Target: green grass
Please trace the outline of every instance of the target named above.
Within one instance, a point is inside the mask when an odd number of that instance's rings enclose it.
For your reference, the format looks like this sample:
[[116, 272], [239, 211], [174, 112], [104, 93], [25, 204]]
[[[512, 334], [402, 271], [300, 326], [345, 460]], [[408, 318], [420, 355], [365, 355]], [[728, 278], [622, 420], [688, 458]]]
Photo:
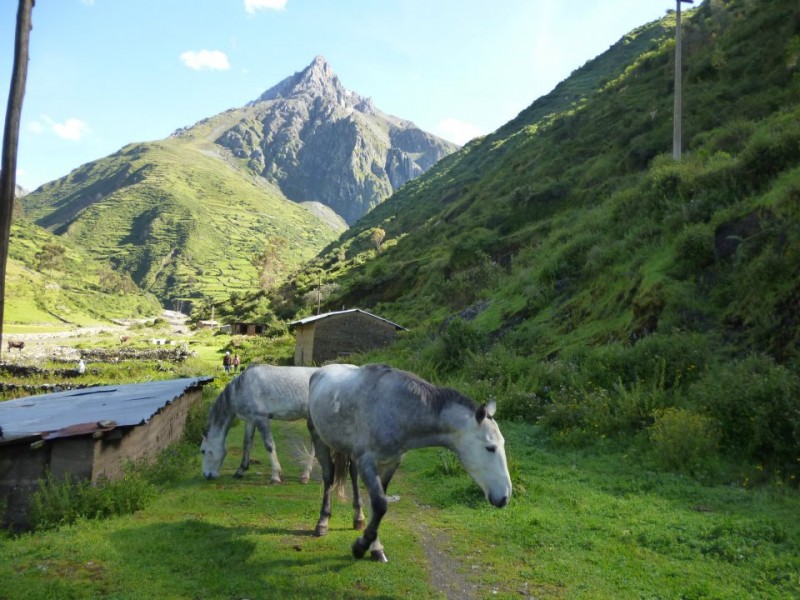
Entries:
[[616, 453], [555, 451], [546, 446], [535, 426], [503, 423], [515, 492], [511, 504], [501, 511], [490, 507], [457, 462], [435, 449], [410, 452], [388, 491], [400, 499], [391, 503], [380, 533], [390, 562], [385, 565], [352, 559], [349, 548], [356, 535], [350, 528], [350, 503], [336, 502], [329, 535], [323, 538], [312, 537], [322, 495], [318, 482], [303, 486], [296, 482], [301, 468], [290, 458], [295, 440], [307, 440], [304, 423], [276, 423], [276, 441], [286, 475], [284, 484], [270, 487], [268, 461], [259, 442], [254, 455], [258, 460], [240, 481], [231, 477], [240, 459], [241, 425], [230, 432], [228, 453], [221, 478], [210, 483], [201, 478], [198, 455], [175, 481], [162, 486], [155, 500], [136, 515], [82, 522], [60, 529], [0, 540], [0, 597], [15, 598], [444, 598], [432, 584], [432, 566], [425, 545], [435, 545], [450, 578], [467, 588], [476, 587], [478, 598], [795, 598], [800, 591], [800, 500], [796, 492], [776, 487], [705, 486], [679, 476], [660, 474]]

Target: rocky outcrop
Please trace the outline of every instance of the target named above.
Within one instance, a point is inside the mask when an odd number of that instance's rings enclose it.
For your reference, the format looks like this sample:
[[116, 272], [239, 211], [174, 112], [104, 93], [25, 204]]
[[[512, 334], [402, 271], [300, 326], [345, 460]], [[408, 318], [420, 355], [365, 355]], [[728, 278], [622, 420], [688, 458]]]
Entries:
[[455, 145], [423, 131], [410, 122], [383, 113], [375, 107], [371, 100], [345, 88], [323, 57], [318, 56], [307, 68], [285, 79], [265, 92], [247, 107], [246, 117], [220, 135], [216, 141], [238, 158], [246, 160], [250, 169], [277, 185], [287, 197], [297, 202], [316, 201], [329, 206], [351, 224], [389, 196], [403, 184], [421, 174], [442, 158], [457, 149]]

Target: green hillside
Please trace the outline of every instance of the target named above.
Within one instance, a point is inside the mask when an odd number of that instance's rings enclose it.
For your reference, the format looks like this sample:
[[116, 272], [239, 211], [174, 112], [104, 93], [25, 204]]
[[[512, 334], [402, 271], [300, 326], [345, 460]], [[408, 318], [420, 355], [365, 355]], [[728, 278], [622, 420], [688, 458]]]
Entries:
[[541, 423], [557, 442], [578, 445], [612, 437], [641, 442], [672, 466], [694, 470], [718, 452], [773, 467], [780, 477], [794, 478], [800, 469], [800, 213], [800, 11], [793, 0], [709, 1], [684, 16], [684, 160], [671, 160], [675, 14], [634, 31], [492, 135], [472, 143], [404, 187], [325, 250], [275, 300], [287, 317], [310, 311], [302, 300], [321, 285], [327, 308], [367, 308], [414, 330], [389, 353], [372, 356], [463, 387], [480, 400], [497, 397], [503, 414]]
[[17, 218], [11, 228], [10, 251], [6, 280], [6, 300], [4, 314], [4, 332], [27, 332], [32, 327], [46, 325], [88, 325], [105, 322], [117, 318], [137, 318], [157, 316], [162, 310], [155, 296], [141, 292], [130, 278], [116, 273], [107, 265], [93, 259], [80, 247], [47, 232], [23, 218]]
[[[230, 294], [259, 288], [262, 277], [279, 278], [316, 253], [338, 233], [328, 222], [285, 198], [278, 189], [246, 172], [237, 160], [223, 157], [208, 139], [231, 119], [229, 112], [199, 124], [192, 134], [149, 143], [133, 144], [108, 157], [80, 167], [61, 180], [48, 184], [24, 198], [25, 212], [41, 226], [89, 250], [95, 258], [111, 262], [117, 272], [129, 274], [141, 288], [157, 296], [166, 307], [187, 309], [199, 300], [201, 304], [227, 300]], [[272, 259], [268, 265], [258, 259], [270, 250]]]

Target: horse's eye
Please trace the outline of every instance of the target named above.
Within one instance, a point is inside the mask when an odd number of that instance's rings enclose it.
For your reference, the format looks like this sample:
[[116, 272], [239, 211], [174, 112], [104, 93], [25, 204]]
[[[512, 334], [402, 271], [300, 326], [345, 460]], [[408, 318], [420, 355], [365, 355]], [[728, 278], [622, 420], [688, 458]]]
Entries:
[[495, 453], [497, 448], [495, 447], [497, 446], [488, 446], [487, 445], [486, 450], [491, 453]]

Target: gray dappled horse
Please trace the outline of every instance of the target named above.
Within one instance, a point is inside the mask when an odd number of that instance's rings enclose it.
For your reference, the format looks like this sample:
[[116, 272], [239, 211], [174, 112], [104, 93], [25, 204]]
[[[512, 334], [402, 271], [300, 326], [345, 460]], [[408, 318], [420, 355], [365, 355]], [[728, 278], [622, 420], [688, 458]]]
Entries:
[[[225, 440], [236, 417], [245, 421], [245, 431], [242, 461], [234, 476], [240, 478], [249, 467], [250, 456], [256, 428], [260, 433], [271, 461], [271, 482], [280, 483], [282, 469], [276, 453], [270, 425], [270, 419], [290, 421], [308, 418], [308, 403], [309, 379], [317, 369], [310, 367], [284, 367], [265, 365], [252, 365], [232, 380], [217, 397], [210, 411], [204, 436], [201, 446], [203, 475], [208, 479], [217, 478], [226, 453]], [[314, 459], [313, 453], [307, 453], [306, 462], [300, 480], [303, 484], [309, 481]]]
[[388, 506], [386, 492], [391, 479], [405, 452], [417, 448], [440, 446], [454, 451], [467, 471], [483, 491], [488, 501], [499, 509], [508, 503], [512, 490], [504, 448], [504, 439], [493, 417], [494, 403], [482, 407], [455, 390], [435, 386], [410, 373], [382, 365], [329, 365], [321, 368], [311, 377], [309, 399], [309, 425], [316, 455], [322, 467], [324, 490], [320, 516], [315, 533], [320, 536], [326, 534], [331, 513], [331, 490], [339, 485], [346, 472], [343, 466], [349, 459], [368, 488], [372, 508], [370, 520], [362, 536], [353, 543], [352, 552], [356, 558], [362, 558], [369, 549], [374, 560], [386, 562], [386, 556], [378, 539], [378, 528]]

